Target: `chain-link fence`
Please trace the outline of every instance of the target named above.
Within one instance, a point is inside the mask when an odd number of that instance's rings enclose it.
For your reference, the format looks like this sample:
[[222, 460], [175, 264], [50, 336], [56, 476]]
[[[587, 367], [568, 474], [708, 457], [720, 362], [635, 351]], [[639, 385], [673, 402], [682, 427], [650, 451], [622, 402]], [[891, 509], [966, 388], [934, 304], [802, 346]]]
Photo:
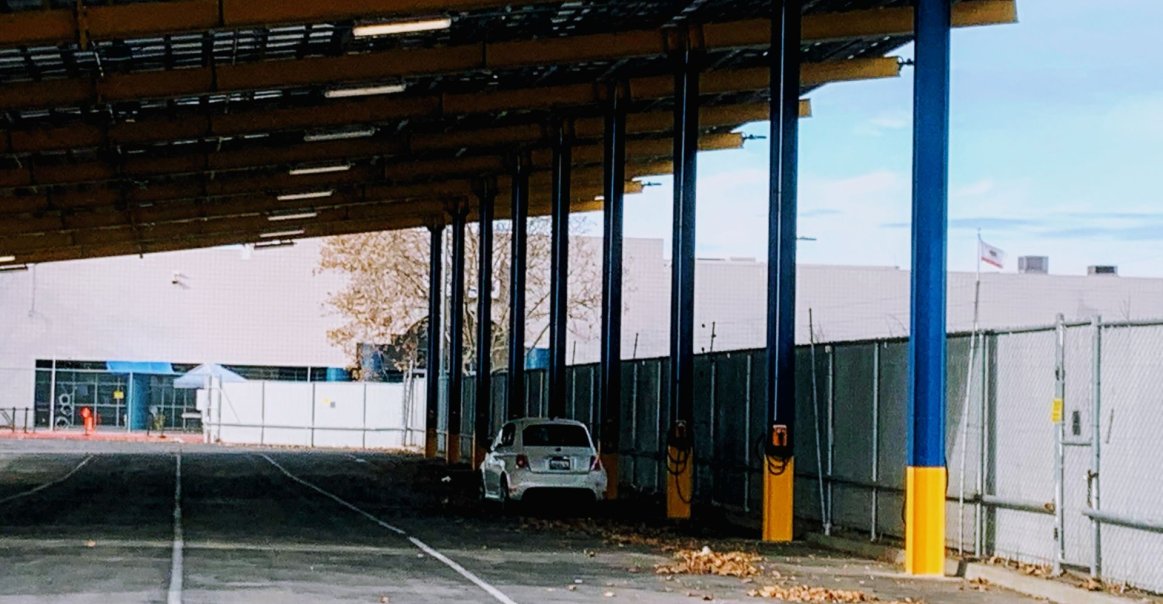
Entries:
[[[947, 545], [955, 552], [1092, 572], [1094, 577], [1163, 592], [1163, 514], [1158, 502], [1163, 501], [1163, 450], [1156, 435], [1163, 424], [1163, 324], [1094, 322], [950, 336], [948, 344], [947, 407]], [[796, 513], [827, 531], [837, 528], [866, 533], [871, 539], [902, 538], [908, 406], [908, 343], [906, 339], [807, 345], [797, 349]], [[766, 426], [764, 350], [699, 354], [694, 367], [695, 502], [753, 515], [760, 509], [762, 478], [760, 443]], [[620, 468], [622, 491], [657, 497], [665, 490], [665, 434], [670, 422], [668, 408], [669, 362], [666, 358], [625, 361], [623, 367]], [[600, 407], [600, 368], [591, 364], [569, 368], [565, 407], [568, 416], [594, 422]], [[529, 415], [545, 415], [549, 404], [545, 371], [527, 371], [526, 396]], [[471, 375], [465, 381], [462, 452], [469, 458], [476, 399]], [[507, 384], [503, 373], [493, 378], [493, 428], [502, 423]]]

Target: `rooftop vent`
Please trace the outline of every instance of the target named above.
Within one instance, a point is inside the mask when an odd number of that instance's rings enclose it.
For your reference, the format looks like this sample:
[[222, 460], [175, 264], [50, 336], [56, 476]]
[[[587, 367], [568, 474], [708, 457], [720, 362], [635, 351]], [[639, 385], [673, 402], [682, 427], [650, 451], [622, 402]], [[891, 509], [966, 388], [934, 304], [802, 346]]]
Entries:
[[1117, 276], [1117, 266], [1111, 265], [1093, 265], [1088, 267], [1088, 275], [1113, 275]]
[[1049, 258], [1046, 256], [1023, 256], [1018, 258], [1018, 272], [1024, 274], [1048, 274], [1049, 270]]

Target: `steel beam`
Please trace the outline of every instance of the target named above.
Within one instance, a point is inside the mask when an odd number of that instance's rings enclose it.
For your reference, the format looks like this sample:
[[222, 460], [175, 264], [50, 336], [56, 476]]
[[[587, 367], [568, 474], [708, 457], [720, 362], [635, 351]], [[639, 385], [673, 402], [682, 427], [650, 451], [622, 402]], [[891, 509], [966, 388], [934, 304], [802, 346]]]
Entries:
[[674, 163], [674, 199], [672, 253], [669, 404], [671, 424], [666, 443], [667, 467], [667, 517], [674, 519], [690, 519], [693, 496], [694, 447], [693, 420], [693, 349], [695, 262], [695, 232], [698, 134], [699, 72], [700, 55], [689, 47], [677, 52], [676, 74], [673, 81], [675, 96], [673, 149]]
[[517, 154], [514, 159], [511, 193], [511, 237], [509, 311], [509, 334], [507, 383], [507, 418], [519, 418], [526, 416], [525, 379], [526, 279], [527, 263], [527, 223], [529, 208], [529, 159], [522, 154]]
[[[512, 0], [410, 0], [406, 2], [395, 0], [330, 0], [326, 3], [307, 0], [282, 0], [278, 2], [256, 2], [252, 0], [171, 0], [141, 4], [83, 5], [78, 12], [71, 9], [29, 10], [0, 16], [0, 47], [78, 43], [85, 48], [88, 41], [115, 40], [213, 30], [280, 26], [360, 20], [370, 17], [393, 18], [505, 8], [513, 4]], [[544, 4], [560, 0], [521, 0], [523, 5]]]
[[549, 394], [548, 409], [550, 417], [564, 417], [566, 404], [566, 355], [568, 316], [569, 238], [571, 169], [572, 165], [572, 136], [569, 123], [562, 120], [555, 125], [556, 134], [552, 152], [551, 226], [550, 275], [549, 360], [548, 375]]
[[621, 361], [623, 266], [623, 221], [626, 153], [627, 106], [625, 84], [614, 83], [609, 86], [609, 101], [605, 118], [604, 155], [603, 254], [601, 332], [601, 388], [599, 421], [595, 428], [599, 439], [602, 462], [608, 476], [607, 499], [614, 500], [618, 498], [621, 421]]
[[467, 214], [467, 207], [458, 202], [452, 209], [452, 242], [451, 285], [449, 295], [449, 358], [447, 395], [448, 407], [448, 420], [446, 458], [449, 464], [458, 464], [461, 459], [461, 431], [463, 396], [464, 358], [464, 314], [465, 246], [465, 225]]
[[441, 315], [442, 293], [442, 236], [444, 228], [443, 223], [433, 223], [429, 225], [430, 235], [429, 299], [425, 369], [426, 392], [425, 457], [434, 460], [438, 454], [439, 404], [439, 384], [441, 372], [441, 350], [442, 330]]
[[[174, 71], [110, 74], [102, 78], [77, 78], [8, 84], [0, 92], [0, 109], [29, 109], [68, 106], [83, 106], [144, 99], [158, 99], [257, 90], [269, 90], [346, 83], [373, 82], [406, 77], [443, 75], [477, 71], [502, 71], [540, 65], [616, 61], [634, 58], [661, 57], [665, 51], [660, 30], [645, 30], [427, 48], [389, 50], [340, 56], [219, 65]], [[911, 6], [892, 9], [815, 14], [805, 18], [803, 43], [911, 35]], [[764, 19], [689, 26], [688, 37], [702, 40], [707, 51], [769, 46], [771, 39]], [[1016, 16], [1012, 0], [973, 0], [957, 3], [960, 25], [982, 25], [1013, 22]]]
[[765, 459], [762, 538], [766, 541], [787, 542], [793, 539], [795, 400], [795, 366], [798, 122], [802, 0], [780, 0], [773, 3], [773, 17], [771, 21], [771, 103], [769, 173], [768, 269], [766, 388], [767, 428], [769, 432], [765, 439]]
[[474, 468], [478, 468], [483, 461], [493, 434], [491, 423], [493, 417], [492, 380], [491, 382], [493, 331], [492, 327], [493, 259], [494, 229], [493, 221], [495, 200], [497, 196], [496, 185], [492, 179], [483, 179], [479, 184], [477, 195], [479, 206], [477, 217], [479, 221], [476, 322], [477, 331], [476, 354], [474, 438]]
[[[140, 118], [136, 121], [105, 125], [80, 122], [59, 126], [0, 130], [0, 147], [4, 153], [13, 154], [101, 147], [134, 146], [177, 140], [210, 139], [268, 132], [314, 130], [362, 124], [442, 118], [455, 121], [456, 116], [522, 109], [539, 110], [600, 105], [604, 93], [590, 84], [485, 92], [409, 97], [325, 101], [301, 107], [261, 110], [240, 108], [228, 114], [207, 115], [199, 111], [179, 111], [173, 116]], [[878, 57], [805, 64], [802, 85], [808, 87], [834, 82], [895, 77], [899, 75], [899, 61], [892, 57]], [[757, 91], [766, 89], [766, 69], [740, 69], [708, 72], [704, 89], [705, 94]], [[634, 100], [654, 100], [668, 97], [673, 93], [666, 77], [647, 77], [630, 80]], [[478, 144], [478, 139], [453, 137], [437, 149]], [[579, 121], [580, 132], [592, 131], [599, 126], [593, 119], [583, 119]], [[659, 132], [668, 129], [670, 124], [658, 116], [652, 120]], [[754, 118], [751, 114], [743, 114], [740, 123]], [[442, 141], [446, 133], [425, 140]], [[539, 133], [543, 128], [534, 124]]]
[[[17, 262], [34, 263], [122, 255], [135, 255], [234, 244], [272, 241], [260, 235], [273, 229], [262, 217], [245, 218], [217, 219], [152, 226], [148, 225], [127, 226], [123, 228], [48, 234], [31, 238], [35, 243], [21, 237], [0, 239], [0, 249], [9, 249], [14, 241], [24, 241]], [[338, 216], [292, 225], [304, 231], [301, 235], [278, 237], [279, 241], [423, 227], [431, 222], [431, 217], [442, 212], [448, 196], [441, 196], [436, 198], [411, 200], [407, 203], [375, 204], [360, 208], [360, 212], [348, 212]], [[576, 212], [592, 212], [601, 210], [601, 202], [594, 199], [601, 191], [599, 186], [586, 196], [575, 198], [572, 210]], [[547, 215], [549, 210], [548, 200], [533, 198], [530, 208], [535, 215]], [[496, 219], [509, 218], [509, 207], [498, 208]], [[628, 193], [641, 192], [641, 184], [627, 183]]]
[[910, 403], [908, 417], [908, 463], [906, 485], [906, 573], [917, 575], [943, 576], [945, 559], [945, 499], [947, 487], [945, 448], [946, 368], [946, 264], [948, 225], [950, 54], [950, 4], [945, 0], [916, 0], [916, 70], [914, 96], [914, 124], [911, 324], [909, 346]]

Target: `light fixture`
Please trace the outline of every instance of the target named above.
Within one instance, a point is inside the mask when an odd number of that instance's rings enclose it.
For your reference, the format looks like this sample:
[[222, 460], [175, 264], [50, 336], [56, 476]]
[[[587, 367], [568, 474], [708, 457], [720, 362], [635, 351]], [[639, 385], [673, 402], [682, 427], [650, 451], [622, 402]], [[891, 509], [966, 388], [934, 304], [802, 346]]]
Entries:
[[401, 20], [373, 23], [367, 23], [356, 25], [352, 30], [352, 35], [357, 38], [366, 37], [395, 35], [449, 29], [452, 22], [451, 18], [441, 16], [407, 20]]
[[334, 190], [324, 190], [322, 191], [316, 191], [297, 193], [284, 194], [277, 196], [277, 200], [282, 201], [293, 201], [315, 199], [325, 198], [330, 197], [334, 194]]
[[381, 95], [397, 94], [403, 92], [408, 88], [404, 83], [398, 83], [396, 84], [391, 84], [361, 87], [341, 88], [333, 88], [325, 91], [324, 96], [329, 99]]
[[15, 261], [17, 257], [10, 255], [5, 256], [0, 256], [0, 264], [10, 263]]
[[290, 247], [295, 245], [294, 240], [278, 239], [277, 240], [265, 241], [254, 243], [252, 247], [256, 250], [260, 250], [284, 247]]
[[268, 221], [276, 222], [279, 221], [302, 220], [314, 218], [318, 216], [318, 212], [310, 211], [311, 212], [306, 212], [283, 214], [276, 214], [268, 216]]
[[364, 138], [374, 135], [377, 130], [373, 127], [341, 130], [308, 132], [304, 137], [304, 142], [318, 142]]
[[311, 166], [306, 166], [293, 168], [289, 171], [289, 175], [293, 176], [312, 175], [329, 173], [344, 172], [351, 170], [353, 165], [349, 163], [337, 164]]
[[293, 230], [277, 231], [261, 233], [259, 238], [268, 239], [280, 239], [288, 237], [293, 237], [305, 234], [305, 229], [295, 229]]

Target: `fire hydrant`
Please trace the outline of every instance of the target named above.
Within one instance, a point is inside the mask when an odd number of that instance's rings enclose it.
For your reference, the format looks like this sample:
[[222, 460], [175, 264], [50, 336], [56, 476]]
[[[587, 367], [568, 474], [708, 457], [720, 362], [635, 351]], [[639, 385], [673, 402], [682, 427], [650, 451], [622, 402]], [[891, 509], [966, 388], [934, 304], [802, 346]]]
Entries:
[[96, 419], [95, 414], [87, 407], [83, 407], [80, 412], [83, 419], [84, 431], [84, 435], [90, 435], [95, 431]]

